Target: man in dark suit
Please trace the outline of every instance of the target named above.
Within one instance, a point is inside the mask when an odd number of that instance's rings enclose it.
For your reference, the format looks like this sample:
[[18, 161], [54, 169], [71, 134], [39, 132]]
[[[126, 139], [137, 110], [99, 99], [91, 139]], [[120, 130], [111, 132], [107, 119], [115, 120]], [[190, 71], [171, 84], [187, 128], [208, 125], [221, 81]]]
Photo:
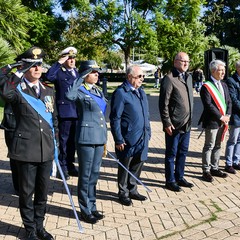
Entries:
[[240, 90], [240, 61], [237, 61], [235, 65], [236, 69], [235, 73], [225, 81], [228, 87], [230, 96], [232, 101], [232, 113], [230, 119], [229, 126], [230, 124], [229, 134], [229, 138], [226, 144], [226, 150], [225, 154], [226, 162], [225, 170], [229, 173], [236, 174], [236, 170], [240, 170]]
[[165, 141], [166, 145], [165, 156], [165, 168], [166, 188], [172, 191], [176, 191], [177, 192], [182, 191], [182, 187], [192, 188], [193, 184], [187, 181], [184, 177], [184, 172], [186, 156], [188, 152], [189, 143], [193, 108], [192, 78], [191, 75], [186, 72], [188, 69], [190, 60], [188, 55], [184, 52], [180, 52], [175, 56], [174, 63], [174, 67], [170, 73], [163, 78], [160, 89], [159, 106], [160, 113], [165, 134]]
[[225, 64], [222, 60], [214, 59], [209, 63], [209, 69], [211, 73], [211, 78], [207, 82], [203, 84], [200, 93], [204, 109], [200, 120], [205, 131], [205, 142], [202, 153], [202, 158], [203, 180], [210, 182], [214, 180], [212, 176], [226, 178], [227, 174], [219, 170], [219, 162], [221, 150], [221, 142], [223, 141], [225, 132], [228, 130], [228, 124], [230, 117], [232, 105], [227, 85], [222, 81], [225, 75]]
[[[70, 101], [65, 97], [66, 93], [75, 80], [79, 75], [75, 65], [76, 63], [76, 59], [77, 49], [73, 47], [68, 47], [61, 52], [59, 60], [55, 63], [52, 66], [45, 75], [47, 80], [54, 83], [56, 92], [56, 103], [58, 112], [59, 130], [59, 162], [65, 176], [66, 180], [68, 180], [69, 176], [78, 176], [78, 173], [74, 165], [75, 157], [75, 136], [77, 120], [77, 111], [75, 103]], [[61, 178], [59, 171], [56, 177]]]
[[6, 77], [6, 80], [1, 88], [1, 95], [4, 101], [11, 104], [16, 121], [16, 127], [14, 132], [14, 136], [10, 144], [9, 151], [9, 157], [15, 160], [18, 169], [19, 191], [19, 205], [21, 217], [25, 228], [28, 240], [37, 240], [39, 239], [52, 240], [53, 236], [45, 230], [43, 225], [46, 208], [48, 188], [50, 179], [50, 174], [54, 157], [55, 146], [54, 142], [55, 134], [58, 135], [57, 122], [57, 113], [54, 102], [54, 92], [52, 88], [43, 85], [39, 80], [42, 73], [42, 63], [44, 54], [43, 50], [37, 47], [32, 47], [18, 57], [22, 62], [22, 68], [10, 77]]
[[[113, 135], [115, 143], [115, 150], [120, 162], [133, 174], [138, 178], [140, 175], [144, 161], [147, 160], [148, 144], [150, 137], [150, 132], [149, 113], [147, 97], [141, 86], [144, 79], [143, 70], [138, 66], [134, 65], [127, 68], [127, 80], [113, 92], [111, 103], [111, 110], [110, 117], [111, 131]], [[119, 190], [118, 194], [120, 202], [124, 205], [129, 206], [132, 204], [131, 198], [132, 199], [143, 201], [148, 198], [138, 193], [136, 180], [126, 171], [120, 166], [118, 168], [118, 186]]]

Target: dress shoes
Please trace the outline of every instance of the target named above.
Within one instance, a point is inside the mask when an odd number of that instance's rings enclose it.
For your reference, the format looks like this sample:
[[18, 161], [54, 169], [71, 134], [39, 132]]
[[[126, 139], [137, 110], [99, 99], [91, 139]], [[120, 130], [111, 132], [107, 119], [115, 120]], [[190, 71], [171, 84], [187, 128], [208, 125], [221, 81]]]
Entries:
[[130, 198], [125, 196], [121, 196], [120, 195], [119, 200], [122, 205], [129, 206], [133, 203], [132, 202]]
[[228, 175], [220, 170], [219, 169], [215, 170], [211, 169], [210, 171], [212, 176], [221, 177], [222, 178], [226, 178]]
[[39, 239], [36, 232], [34, 231], [30, 231], [32, 232], [27, 232], [26, 236], [26, 240], [39, 240]]
[[202, 177], [204, 181], [211, 182], [215, 181], [214, 180], [212, 176], [209, 172], [204, 172]]
[[37, 235], [40, 240], [54, 240], [53, 236], [49, 233], [43, 228], [38, 230], [37, 231]]
[[97, 220], [100, 220], [104, 218], [105, 216], [97, 211], [93, 211], [92, 214], [96, 219], [97, 217]]
[[88, 214], [88, 215], [82, 212], [81, 215], [83, 220], [88, 223], [93, 224], [94, 224], [99, 220], [92, 214]]
[[[67, 181], [68, 179], [69, 181], [70, 177], [67, 171], [63, 171], [64, 176]], [[58, 170], [57, 173], [56, 178], [61, 179], [63, 178], [61, 176]]]
[[138, 193], [136, 193], [131, 194], [130, 192], [129, 196], [130, 198], [135, 200], [142, 201], [148, 200], [147, 199], [147, 197], [143, 195], [142, 195], [137, 192]]
[[236, 174], [236, 171], [233, 166], [225, 166], [225, 171], [232, 174]]
[[78, 171], [74, 168], [70, 170], [68, 170], [68, 174], [69, 176], [78, 177]]
[[186, 180], [187, 179], [182, 178], [184, 179], [180, 180], [177, 182], [178, 186], [190, 188], [192, 188], [194, 185]]
[[177, 192], [181, 192], [182, 190], [182, 188], [175, 182], [169, 182], [167, 183], [166, 184], [166, 188], [172, 191]]
[[237, 170], [240, 170], [240, 164], [233, 164], [233, 168]]

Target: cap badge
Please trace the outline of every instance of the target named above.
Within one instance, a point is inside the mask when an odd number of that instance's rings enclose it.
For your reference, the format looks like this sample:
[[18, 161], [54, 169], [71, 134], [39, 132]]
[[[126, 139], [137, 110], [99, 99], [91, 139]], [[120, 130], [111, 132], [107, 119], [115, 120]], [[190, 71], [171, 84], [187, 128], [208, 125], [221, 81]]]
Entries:
[[74, 55], [74, 51], [72, 50], [70, 50], [69, 53], [70, 57], [72, 55]]
[[38, 55], [40, 55], [42, 51], [41, 50], [40, 48], [35, 48], [37, 49], [33, 49], [32, 54], [34, 55], [34, 59], [37, 59], [38, 57]]

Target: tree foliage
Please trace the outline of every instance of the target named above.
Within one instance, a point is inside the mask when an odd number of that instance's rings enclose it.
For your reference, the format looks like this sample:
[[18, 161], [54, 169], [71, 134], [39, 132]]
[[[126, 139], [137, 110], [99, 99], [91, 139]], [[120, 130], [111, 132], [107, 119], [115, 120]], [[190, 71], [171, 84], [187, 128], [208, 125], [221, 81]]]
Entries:
[[206, 32], [206, 36], [213, 34], [220, 40], [220, 45], [227, 45], [240, 49], [239, 40], [240, 42], [240, 30], [239, 26], [240, 16], [240, 0], [229, 0], [225, 1], [221, 0], [207, 0], [205, 4], [205, 9], [204, 16], [202, 20], [207, 27]]
[[191, 67], [193, 68], [198, 65], [202, 65], [203, 62], [204, 52], [206, 50], [208, 42], [204, 35], [205, 30], [205, 26], [200, 22], [199, 17], [200, 19], [201, 0], [196, 0], [192, 1], [186, 0], [171, 0], [167, 1], [163, 1], [166, 3], [161, 5], [156, 14], [156, 28], [158, 37], [159, 55], [163, 57], [165, 61], [163, 68], [163, 71], [167, 72], [171, 68], [173, 59], [177, 52], [182, 51], [186, 52], [190, 55], [191, 61]]
[[4, 40], [8, 42], [10, 47], [11, 46], [18, 53], [23, 50], [23, 43], [28, 40], [27, 29], [29, 25], [29, 21], [27, 10], [27, 8], [22, 5], [20, 0], [0, 0], [0, 35]]

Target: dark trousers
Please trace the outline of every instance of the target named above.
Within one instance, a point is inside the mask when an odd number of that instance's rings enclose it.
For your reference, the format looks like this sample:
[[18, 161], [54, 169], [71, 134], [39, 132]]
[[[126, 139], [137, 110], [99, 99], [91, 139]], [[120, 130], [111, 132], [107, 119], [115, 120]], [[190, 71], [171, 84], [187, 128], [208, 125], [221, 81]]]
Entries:
[[[16, 161], [19, 177], [19, 205], [21, 217], [26, 230], [30, 232], [36, 229], [40, 229], [43, 227], [43, 223], [46, 210], [47, 196], [50, 179], [50, 174], [52, 166], [52, 161], [43, 162], [39, 163], [33, 163], [18, 161]], [[34, 193], [34, 200], [33, 198]]]
[[101, 166], [102, 158], [104, 147], [103, 145], [82, 145], [78, 144], [77, 149], [79, 165], [78, 184], [78, 198], [79, 204], [81, 211], [88, 215], [97, 210], [96, 207], [96, 187], [99, 176], [100, 166]]
[[184, 175], [185, 162], [188, 151], [190, 136], [190, 132], [185, 132], [187, 133], [178, 133], [171, 136], [169, 136], [166, 132], [165, 135], [166, 148], [165, 155], [165, 174], [166, 182], [173, 182], [178, 181], [183, 179]]
[[74, 168], [75, 154], [75, 138], [76, 126], [77, 120], [75, 119], [59, 119], [59, 153], [59, 162], [61, 166], [63, 171], [70, 171]]
[[[118, 168], [118, 186], [119, 190], [118, 195], [128, 197], [130, 192], [131, 193], [133, 194], [137, 192], [137, 182], [124, 168], [119, 165]], [[143, 163], [140, 158], [140, 154], [139, 154], [132, 157], [128, 157], [119, 159], [119, 160], [135, 177], [139, 178], [140, 176], [144, 161]]]
[[12, 179], [14, 190], [17, 192], [19, 192], [19, 187], [18, 172], [17, 167], [16, 160], [12, 159], [10, 159], [10, 166], [12, 174]]

